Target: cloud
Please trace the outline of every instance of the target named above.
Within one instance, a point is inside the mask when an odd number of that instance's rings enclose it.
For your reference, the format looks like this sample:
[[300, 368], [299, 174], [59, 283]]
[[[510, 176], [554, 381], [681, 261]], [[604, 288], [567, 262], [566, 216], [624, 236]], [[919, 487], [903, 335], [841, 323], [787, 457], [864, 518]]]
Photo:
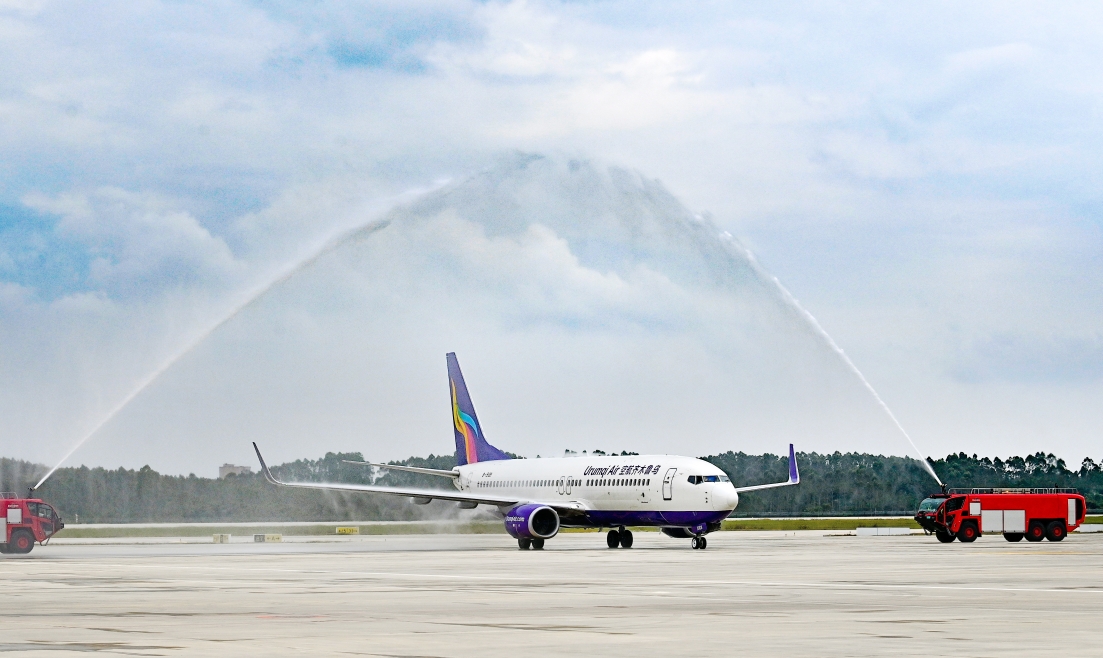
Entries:
[[952, 374], [962, 381], [975, 384], [991, 381], [1036, 383], [1049, 382], [1066, 385], [1103, 379], [1103, 335], [1059, 336], [1042, 336], [1005, 333], [978, 340], [963, 349], [951, 369]]
[[238, 268], [232, 253], [224, 241], [211, 235], [195, 218], [156, 195], [134, 193], [114, 188], [103, 188], [87, 194], [65, 194], [52, 198], [32, 194], [25, 199], [26, 205], [40, 212], [60, 216], [56, 230], [66, 237], [78, 240], [86, 245], [92, 257], [88, 276], [97, 288], [121, 295], [146, 295], [167, 287], [181, 287], [232, 278]]
[[[501, 170], [497, 155], [514, 150], [562, 154], [556, 186], [570, 180], [568, 162], [612, 161], [624, 167], [582, 167], [604, 197], [576, 187], [569, 213], [538, 187], [516, 191], [531, 217], [484, 216], [476, 199], [504, 181], [491, 175], [471, 178], [471, 199], [440, 202], [454, 214], [435, 214], [440, 235], [405, 233], [405, 247], [426, 248], [483, 288], [461, 290], [491, 327], [460, 324], [453, 335], [432, 304], [403, 306], [409, 294], [463, 314], [463, 308], [416, 282], [423, 271], [444, 291], [457, 284], [431, 259], [407, 256], [421, 271], [378, 251], [371, 258], [394, 269], [389, 279], [340, 256], [274, 295], [225, 331], [243, 341], [225, 360], [251, 353], [245, 336], [263, 319], [295, 340], [272, 337], [268, 377], [295, 392], [279, 403], [337, 433], [363, 399], [327, 407], [323, 418], [298, 403], [317, 382], [336, 382], [325, 393], [345, 401], [367, 387], [359, 374], [316, 371], [289, 355], [332, 363], [384, 336], [409, 351], [453, 349], [428, 338], [435, 332], [477, 351], [485, 329], [520, 363], [533, 345], [545, 345], [565, 364], [572, 345], [632, 386], [647, 373], [614, 363], [646, 351], [677, 383], [693, 363], [719, 391], [734, 391], [688, 336], [708, 335], [711, 346], [769, 333], [770, 314], [715, 301], [750, 284], [733, 264], [722, 290], [710, 278], [723, 256], [706, 249], [712, 228], [735, 234], [809, 306], [934, 451], [959, 449], [962, 427], [1001, 428], [1000, 450], [1014, 440], [1035, 451], [1033, 427], [1065, 426], [1069, 450], [1090, 441], [1093, 416], [1074, 401], [1098, 395], [1099, 379], [1073, 361], [1077, 348], [1092, 355], [1103, 283], [1098, 215], [1103, 78], [1095, 8], [936, 4], [887, 11], [877, 6], [685, 5], [674, 3], [441, 2], [412, 3], [145, 3], [140, 13], [129, 4], [5, 3], [0, 12], [0, 280], [5, 284], [2, 354], [12, 393], [2, 409], [12, 428], [71, 428], [105, 404], [214, 310], [338, 228], [378, 216], [404, 190]], [[416, 398], [418, 363], [385, 370], [405, 396], [376, 390], [398, 410]], [[650, 204], [678, 210], [677, 232], [655, 233], [646, 219]], [[360, 294], [405, 321], [405, 337], [350, 300]], [[1033, 348], [1052, 357], [1008, 369], [997, 365]], [[58, 400], [48, 415], [11, 420], [44, 400]], [[774, 388], [736, 399], [768, 409]], [[688, 401], [704, 428], [713, 422], [705, 402]], [[218, 368], [203, 371], [195, 386], [218, 388]], [[477, 359], [508, 371], [512, 363], [488, 350]], [[751, 354], [729, 372], [769, 368]], [[440, 241], [445, 236], [483, 260], [466, 259]], [[591, 221], [585, 233], [563, 218], [573, 214]], [[227, 428], [255, 417], [223, 413]], [[158, 426], [153, 414], [128, 437]], [[302, 346], [331, 340], [333, 353]], [[639, 192], [649, 203], [615, 204]], [[735, 403], [704, 395], [717, 409]], [[194, 393], [177, 381], [181, 400]], [[610, 338], [621, 331], [640, 342]]]

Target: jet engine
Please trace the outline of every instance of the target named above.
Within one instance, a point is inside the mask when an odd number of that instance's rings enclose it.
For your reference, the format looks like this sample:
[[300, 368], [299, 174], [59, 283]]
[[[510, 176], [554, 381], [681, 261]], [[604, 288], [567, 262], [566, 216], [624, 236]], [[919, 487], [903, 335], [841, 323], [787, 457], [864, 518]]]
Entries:
[[507, 533], [518, 539], [548, 539], [554, 537], [558, 532], [560, 527], [559, 516], [555, 510], [545, 505], [535, 504], [525, 504], [511, 509], [505, 516], [504, 522]]

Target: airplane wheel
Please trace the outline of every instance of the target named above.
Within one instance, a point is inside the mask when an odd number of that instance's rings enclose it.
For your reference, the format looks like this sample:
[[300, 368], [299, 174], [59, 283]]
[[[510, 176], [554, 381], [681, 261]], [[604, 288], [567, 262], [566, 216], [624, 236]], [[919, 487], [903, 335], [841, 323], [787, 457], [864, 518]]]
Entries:
[[695, 536], [691, 540], [691, 548], [696, 550], [701, 548], [700, 538]]
[[631, 548], [633, 544], [633, 535], [630, 530], [626, 530], [620, 533], [620, 546], [623, 548]]
[[610, 548], [616, 548], [620, 545], [621, 541], [620, 533], [616, 530], [610, 530], [607, 535], [607, 546]]
[[516, 541], [518, 541], [518, 545], [520, 550], [528, 550], [532, 544], [532, 540], [524, 538], [520, 538]]
[[703, 536], [699, 538], [699, 549], [703, 550], [707, 548], [707, 541], [706, 537]]
[[541, 550], [544, 548], [544, 544], [545, 540], [543, 539], [532, 539], [532, 548], [535, 550]]

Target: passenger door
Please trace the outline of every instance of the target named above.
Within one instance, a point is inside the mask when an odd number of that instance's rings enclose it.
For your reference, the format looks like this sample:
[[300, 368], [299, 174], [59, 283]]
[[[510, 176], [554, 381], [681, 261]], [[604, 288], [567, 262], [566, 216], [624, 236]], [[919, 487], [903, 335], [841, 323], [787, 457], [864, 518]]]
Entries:
[[664, 477], [662, 489], [663, 493], [663, 499], [668, 501], [672, 499], [672, 486], [674, 478], [677, 472], [676, 466], [668, 469]]

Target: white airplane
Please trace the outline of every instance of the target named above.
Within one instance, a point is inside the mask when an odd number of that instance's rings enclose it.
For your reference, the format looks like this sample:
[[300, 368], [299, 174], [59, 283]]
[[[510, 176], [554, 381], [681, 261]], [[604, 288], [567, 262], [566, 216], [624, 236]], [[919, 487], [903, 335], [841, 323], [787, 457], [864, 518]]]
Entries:
[[707, 533], [715, 531], [738, 505], [740, 493], [799, 484], [799, 476], [793, 445], [789, 445], [789, 479], [784, 482], [735, 488], [722, 469], [699, 459], [672, 455], [582, 456], [548, 459], [515, 459], [486, 442], [454, 353], [447, 355], [455, 436], [457, 465], [452, 471], [365, 462], [351, 463], [449, 478], [455, 490], [388, 487], [369, 485], [280, 481], [272, 474], [254, 443], [263, 474], [273, 484], [290, 487], [375, 493], [409, 497], [415, 504], [427, 504], [433, 500], [456, 501], [461, 508], [490, 507], [503, 518], [506, 531], [517, 540], [520, 549], [543, 549], [545, 541], [554, 537], [561, 527], [610, 529], [607, 535], [608, 548], [631, 548], [634, 539], [628, 527], [659, 527], [668, 537], [689, 538], [693, 549], [705, 549]]

